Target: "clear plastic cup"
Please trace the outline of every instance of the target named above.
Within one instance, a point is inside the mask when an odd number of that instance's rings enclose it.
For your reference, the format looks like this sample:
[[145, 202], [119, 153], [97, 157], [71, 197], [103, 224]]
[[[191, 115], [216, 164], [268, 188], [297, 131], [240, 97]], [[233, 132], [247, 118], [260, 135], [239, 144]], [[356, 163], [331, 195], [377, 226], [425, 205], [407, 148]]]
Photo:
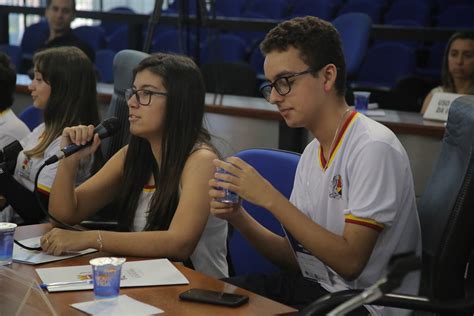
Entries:
[[92, 274], [94, 293], [96, 299], [110, 299], [118, 297], [120, 288], [121, 273], [121, 269], [123, 264], [126, 260], [125, 258], [105, 257], [100, 257], [91, 260], [89, 262], [92, 266]]
[[[224, 188], [220, 187], [216, 188], [223, 191], [224, 191], [225, 195], [224, 197], [216, 199], [218, 201], [222, 203], [231, 204], [235, 204], [239, 203], [239, 195], [234, 192]], [[216, 168], [216, 172], [225, 174], [229, 174], [225, 169], [221, 168]], [[224, 182], [224, 181], [219, 180], [219, 181]]]
[[354, 95], [355, 109], [358, 111], [366, 111], [368, 110], [368, 106], [370, 95], [371, 93], [367, 91], [354, 91]]
[[7, 265], [12, 263], [12, 258], [14, 239], [14, 233], [17, 225], [13, 223], [4, 222], [0, 222], [0, 265]]

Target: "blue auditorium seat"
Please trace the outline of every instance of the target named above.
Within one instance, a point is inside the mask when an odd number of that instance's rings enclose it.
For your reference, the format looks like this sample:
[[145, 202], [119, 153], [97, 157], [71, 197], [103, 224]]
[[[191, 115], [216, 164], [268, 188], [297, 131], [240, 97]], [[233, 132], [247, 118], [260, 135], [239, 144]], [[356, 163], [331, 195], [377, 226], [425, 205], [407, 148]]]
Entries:
[[96, 26], [81, 26], [73, 29], [74, 34], [82, 41], [88, 44], [93, 51], [95, 52], [106, 47], [106, 43], [105, 32], [102, 27]]
[[116, 52], [129, 48], [129, 28], [126, 26], [121, 26], [106, 39], [107, 43], [107, 48], [115, 51]]
[[428, 25], [430, 17], [430, 10], [428, 6], [415, 2], [410, 3], [408, 2], [396, 2], [391, 6], [387, 12], [384, 17], [384, 24], [389, 24], [394, 25], [392, 21], [403, 20], [410, 20], [418, 22], [421, 25]]
[[216, 0], [215, 3], [215, 8], [216, 14], [217, 16], [236, 17], [240, 17], [244, 9], [246, 4], [246, 0]]
[[95, 60], [95, 64], [97, 69], [99, 73], [99, 81], [105, 83], [113, 83], [113, 62], [116, 52], [116, 51], [108, 49], [103, 49], [96, 52]]
[[444, 55], [447, 43], [445, 42], [439, 42], [432, 44], [428, 51], [428, 55], [426, 63], [423, 67], [417, 69], [417, 73], [422, 76], [429, 77], [439, 80], [441, 77], [441, 69]]
[[32, 60], [33, 55], [38, 48], [46, 41], [48, 37], [49, 31], [48, 23], [46, 21], [42, 21], [37, 23], [29, 25], [25, 30], [23, 34], [20, 46], [21, 46], [24, 59]]
[[289, 17], [304, 16], [309, 15], [318, 17], [325, 20], [332, 20], [336, 11], [337, 7], [337, 3], [335, 1], [325, 0], [297, 0], [292, 3], [291, 8], [292, 8], [289, 13]]
[[343, 5], [339, 12], [339, 16], [346, 13], [358, 12], [367, 14], [371, 18], [372, 22], [376, 24], [380, 23], [382, 10], [385, 4], [381, 2], [377, 1], [365, 0], [354, 0], [350, 1]]
[[414, 74], [415, 70], [416, 58], [414, 50], [402, 44], [394, 43], [386, 43], [374, 46], [369, 49], [359, 70], [356, 83], [359, 86], [390, 89], [395, 86], [397, 80], [407, 75]]
[[15, 66], [16, 72], [19, 72], [21, 66], [22, 60], [22, 51], [21, 47], [16, 45], [0, 44], [0, 51], [4, 53], [9, 56], [11, 63]]
[[[128, 29], [128, 24], [123, 22], [120, 22], [103, 20], [102, 22], [101, 20], [100, 27], [104, 28], [106, 38], [107, 38], [117, 31], [120, 28], [124, 28], [124, 27]], [[106, 12], [115, 13], [123, 13], [134, 14], [135, 12], [134, 10], [128, 7], [121, 6], [123, 7], [116, 7], [109, 10]]]
[[245, 13], [254, 13], [263, 15], [270, 19], [280, 20], [287, 15], [289, 7], [288, 6], [288, 2], [285, 0], [255, 0], [249, 2], [246, 9]]
[[170, 29], [166, 31], [160, 32], [154, 37], [151, 48], [151, 52], [160, 52], [175, 53], [185, 55], [194, 55], [190, 52], [194, 52], [195, 45], [196, 41], [194, 35], [191, 34], [189, 37], [189, 42], [190, 46], [187, 48], [187, 38], [185, 32], [182, 33], [177, 30]]
[[43, 122], [43, 111], [37, 108], [32, 105], [30, 105], [21, 112], [19, 116], [19, 119], [23, 121], [31, 131]]
[[474, 5], [458, 5], [456, 6], [451, 6], [447, 8], [440, 13], [437, 18], [437, 27], [458, 28], [463, 28], [474, 29]]
[[362, 62], [367, 50], [372, 22], [369, 16], [363, 13], [358, 13], [354, 12], [341, 15], [332, 21], [334, 26], [338, 31], [341, 38], [346, 64], [346, 71], [349, 78], [355, 76]]
[[265, 59], [261, 52], [259, 47], [257, 45], [252, 52], [250, 56], [250, 64], [256, 72], [259, 77], [261, 78], [264, 76], [264, 72], [263, 68], [264, 60]]
[[244, 41], [239, 36], [228, 34], [216, 34], [216, 36], [208, 37], [201, 50], [201, 63], [203, 64], [207, 63], [222, 62], [240, 62], [245, 60], [246, 54], [246, 45]]
[[[297, 165], [301, 156], [297, 153], [268, 149], [248, 149], [238, 153], [235, 155], [250, 164], [279, 191], [286, 197], [289, 198], [293, 187], [294, 179]], [[253, 247], [249, 243], [237, 230], [233, 230], [228, 242], [229, 244], [229, 252], [235, 275], [240, 275], [254, 273], [269, 273], [277, 271], [279, 269], [266, 259]], [[280, 223], [271, 213], [257, 206], [246, 201], [243, 201], [243, 206], [250, 215], [261, 224], [275, 233], [283, 236], [284, 233]]]

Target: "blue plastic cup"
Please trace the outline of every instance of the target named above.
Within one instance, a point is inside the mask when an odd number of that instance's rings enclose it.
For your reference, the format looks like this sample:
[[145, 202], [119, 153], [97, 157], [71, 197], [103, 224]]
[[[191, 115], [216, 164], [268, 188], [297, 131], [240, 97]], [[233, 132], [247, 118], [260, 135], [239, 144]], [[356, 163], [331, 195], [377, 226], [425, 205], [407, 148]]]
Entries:
[[355, 91], [354, 94], [355, 109], [358, 111], [366, 111], [368, 110], [368, 106], [370, 95], [372, 93], [365, 91]]
[[12, 263], [12, 259], [14, 239], [14, 233], [17, 225], [13, 223], [4, 222], [0, 222], [0, 265], [7, 265]]
[[[239, 195], [232, 191], [221, 187], [216, 188], [223, 191], [224, 191], [225, 195], [224, 197], [216, 199], [218, 201], [222, 203], [231, 204], [238, 204], [239, 202]], [[216, 168], [216, 170], [218, 173], [229, 174], [225, 169], [221, 168]], [[226, 181], [219, 180], [219, 181], [224, 182]]]
[[126, 260], [125, 258], [105, 257], [101, 257], [93, 259], [89, 262], [92, 266], [92, 274], [94, 293], [96, 299], [112, 299], [118, 297], [120, 288], [121, 273], [121, 269], [123, 264]]

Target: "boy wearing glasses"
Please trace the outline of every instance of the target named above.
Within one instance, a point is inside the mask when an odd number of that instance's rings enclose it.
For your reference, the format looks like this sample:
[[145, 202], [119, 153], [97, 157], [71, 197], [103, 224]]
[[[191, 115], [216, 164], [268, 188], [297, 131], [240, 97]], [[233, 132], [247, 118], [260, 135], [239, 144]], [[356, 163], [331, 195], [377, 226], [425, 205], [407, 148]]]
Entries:
[[[314, 17], [304, 17], [282, 22], [268, 33], [260, 47], [265, 56], [264, 71], [269, 82], [260, 89], [266, 99], [277, 106], [289, 127], [305, 127], [315, 138], [305, 149], [297, 169], [292, 193], [289, 201], [245, 162], [235, 157], [228, 158], [227, 162], [216, 160], [214, 165], [228, 170], [228, 174], [215, 174], [215, 179], [210, 181], [211, 210], [213, 214], [230, 222], [264, 255], [286, 270], [275, 275], [234, 277], [230, 282], [285, 304], [301, 308], [329, 292], [368, 287], [384, 275], [392, 255], [412, 251], [419, 253], [421, 249], [421, 234], [417, 215], [411, 170], [406, 152], [394, 134], [384, 126], [351, 109], [346, 103], [344, 98], [346, 79], [344, 58], [338, 33], [331, 24]], [[268, 210], [280, 221], [286, 232], [286, 237], [280, 237], [257, 223], [240, 205], [234, 206], [215, 201], [224, 194], [214, 187], [222, 187], [235, 192], [245, 199]], [[399, 289], [401, 293], [417, 293], [420, 278], [416, 275], [406, 279]], [[374, 315], [394, 313], [394, 309], [368, 306], [354, 311], [354, 315], [366, 315], [369, 310]], [[396, 310], [398, 316], [402, 311]]]

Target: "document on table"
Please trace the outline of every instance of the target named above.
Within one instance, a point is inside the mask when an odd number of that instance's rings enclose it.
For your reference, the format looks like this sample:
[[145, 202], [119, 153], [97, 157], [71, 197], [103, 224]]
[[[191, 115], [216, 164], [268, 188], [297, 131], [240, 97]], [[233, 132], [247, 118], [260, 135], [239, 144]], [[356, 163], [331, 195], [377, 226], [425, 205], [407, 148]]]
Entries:
[[143, 303], [125, 295], [120, 295], [117, 299], [109, 300], [97, 300], [86, 302], [71, 304], [71, 306], [81, 311], [91, 315], [102, 315], [106, 316], [111, 315], [153, 315], [163, 313], [164, 311], [158, 308], [148, 304]]
[[[34, 264], [32, 265], [43, 263], [56, 261], [70, 258], [97, 251], [97, 250], [91, 248], [81, 251], [73, 252], [69, 252], [63, 255], [57, 256], [51, 255], [46, 253], [42, 251], [28, 250], [21, 247], [16, 244], [14, 244], [12, 260], [19, 263], [30, 264]], [[40, 247], [40, 237], [36, 237], [19, 241], [26, 246], [31, 247]]]
[[[189, 284], [189, 282], [183, 274], [167, 259], [153, 259], [148, 260], [125, 262], [122, 267], [121, 281], [120, 286], [125, 287], [153, 286], [162, 285], [174, 285]], [[88, 280], [92, 279], [91, 265], [84, 265], [82, 266], [56, 267], [52, 268], [39, 268], [35, 270], [44, 284], [48, 284], [58, 282], [68, 282]], [[80, 283], [78, 284], [70, 284], [62, 286], [52, 286], [48, 288], [49, 292], [84, 290], [93, 289], [92, 283]]]

